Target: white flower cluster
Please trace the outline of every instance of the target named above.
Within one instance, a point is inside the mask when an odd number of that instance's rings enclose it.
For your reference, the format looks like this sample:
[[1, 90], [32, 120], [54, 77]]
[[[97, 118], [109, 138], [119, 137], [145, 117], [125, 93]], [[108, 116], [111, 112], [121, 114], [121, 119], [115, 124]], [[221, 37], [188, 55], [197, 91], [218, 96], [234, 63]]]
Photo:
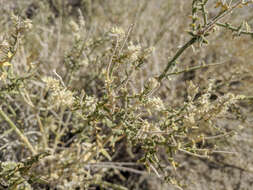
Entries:
[[152, 137], [156, 136], [163, 139], [162, 132], [159, 127], [155, 126], [156, 125], [151, 124], [147, 121], [145, 120], [143, 123], [143, 124], [137, 133], [136, 137], [139, 139], [144, 139], [150, 136]]
[[130, 61], [133, 62], [137, 61], [139, 56], [141, 52], [141, 46], [139, 45], [134, 45], [131, 41], [130, 44], [128, 47], [128, 52]]
[[60, 81], [52, 77], [45, 77], [43, 78], [42, 79], [42, 80], [46, 85], [47, 90], [57, 91], [60, 90]]
[[11, 17], [11, 19], [16, 28], [18, 28], [19, 31], [30, 30], [32, 27], [32, 21], [30, 19], [22, 20], [21, 17], [18, 16], [14, 14], [12, 14]]
[[45, 77], [42, 79], [44, 83], [45, 81], [46, 87], [47, 89], [51, 91], [50, 101], [55, 105], [58, 107], [61, 106], [65, 106], [70, 107], [73, 105], [74, 101], [73, 92], [69, 90], [68, 90], [62, 86], [61, 87], [60, 81], [51, 77]]
[[94, 112], [96, 108], [97, 100], [96, 98], [91, 96], [87, 96], [85, 100], [86, 108], [87, 108], [89, 112]]
[[74, 101], [73, 92], [69, 90], [63, 89], [59, 91], [54, 91], [51, 96], [55, 103], [59, 106], [59, 105], [63, 106], [70, 107], [73, 105]]
[[156, 111], [163, 111], [165, 108], [163, 101], [158, 97], [150, 97], [152, 98], [148, 98], [146, 103], [145, 106], [150, 109]]
[[199, 89], [192, 81], [190, 81], [187, 88], [188, 98], [189, 101], [193, 101], [193, 100], [197, 93], [198, 93]]

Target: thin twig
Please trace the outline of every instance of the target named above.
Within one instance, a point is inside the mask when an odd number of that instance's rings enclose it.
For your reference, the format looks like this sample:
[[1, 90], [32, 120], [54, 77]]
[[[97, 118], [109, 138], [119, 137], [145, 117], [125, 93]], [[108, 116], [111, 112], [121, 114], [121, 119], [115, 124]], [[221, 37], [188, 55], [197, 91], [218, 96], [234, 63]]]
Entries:
[[[228, 29], [232, 31], [233, 32], [239, 32], [238, 27], [231, 26], [231, 25], [227, 23], [223, 24], [225, 23], [221, 23], [219, 22], [215, 24], [218, 26], [223, 27]], [[253, 31], [250, 31], [242, 30], [241, 29], [240, 34], [249, 35], [253, 35]]]
[[197, 66], [193, 67], [183, 70], [170, 73], [167, 74], [166, 77], [173, 75], [175, 75], [183, 73], [192, 71], [205, 68], [212, 66], [215, 66], [224, 64], [225, 62], [221, 63], [219, 63], [209, 64]]
[[92, 164], [93, 163], [89, 164], [86, 164], [86, 166], [93, 167], [105, 168], [109, 168], [118, 169], [124, 171], [128, 171], [136, 174], [145, 175], [150, 175], [146, 172], [140, 171], [132, 168], [126, 167], [121, 166], [113, 165], [113, 163], [106, 165], [108, 164], [100, 163], [96, 163]]
[[23, 135], [23, 134], [18, 128], [12, 121], [4, 112], [0, 107], [0, 115], [9, 125], [16, 133], [28, 148], [31, 152], [33, 155], [37, 154], [36, 150], [33, 147], [28, 140], [26, 136]]
[[42, 135], [43, 142], [44, 146], [44, 148], [47, 148], [48, 146], [47, 139], [43, 124], [42, 124], [39, 114], [36, 114], [36, 118], [40, 129], [40, 131]]
[[207, 158], [209, 157], [205, 155], [201, 155], [187, 151], [183, 149], [179, 148], [178, 150], [187, 154], [193, 156], [201, 158]]
[[162, 73], [158, 78], [158, 81], [161, 82], [164, 77], [166, 77], [167, 72], [168, 72], [171, 67], [172, 66], [174, 65], [176, 61], [185, 50], [197, 41], [198, 37], [199, 36], [194, 36], [196, 37], [193, 37], [183, 46], [179, 49], [175, 55], [168, 63], [166, 67]]

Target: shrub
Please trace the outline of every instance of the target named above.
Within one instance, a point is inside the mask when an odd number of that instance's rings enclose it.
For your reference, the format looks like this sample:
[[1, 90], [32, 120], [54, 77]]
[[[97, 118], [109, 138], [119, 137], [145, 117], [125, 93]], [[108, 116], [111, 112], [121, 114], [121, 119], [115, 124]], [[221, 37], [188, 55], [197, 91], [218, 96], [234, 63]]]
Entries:
[[[93, 189], [97, 187], [101, 189], [138, 189], [136, 178], [133, 184], [128, 184], [127, 173], [132, 173], [149, 177], [163, 183], [169, 183], [180, 189], [184, 188], [184, 182], [177, 172], [184, 163], [180, 155], [187, 155], [201, 159], [207, 159], [221, 153], [233, 154], [233, 151], [218, 149], [229, 142], [226, 138], [234, 135], [239, 129], [224, 127], [232, 117], [243, 123], [247, 114], [243, 114], [238, 103], [252, 100], [250, 94], [233, 93], [230, 89], [223, 91], [224, 86], [233, 86], [231, 79], [221, 81], [208, 78], [210, 74], [204, 72], [210, 68], [222, 68], [224, 63], [210, 63], [207, 57], [201, 59], [200, 64], [187, 65], [185, 60], [194, 59], [197, 53], [207, 48], [209, 38], [214, 45], [222, 27], [236, 37], [242, 35], [253, 36], [249, 23], [245, 21], [237, 27], [223, 20], [235, 10], [241, 7], [251, 6], [252, 1], [233, 1], [229, 2], [215, 1], [215, 9], [212, 10], [214, 3], [207, 0], [193, 0], [191, 6], [190, 26], [186, 34], [189, 39], [185, 44], [177, 48], [162, 71], [155, 74], [147, 71], [153, 66], [147, 66], [156, 51], [152, 46], [144, 46], [134, 40], [135, 26], [131, 24], [126, 31], [118, 26], [100, 29], [93, 34], [92, 22], [100, 22], [99, 2], [83, 1], [85, 9], [78, 10], [78, 18], [73, 14], [71, 5], [62, 1], [51, 1], [47, 3], [33, 2], [38, 13], [34, 12], [33, 27], [30, 20], [14, 15], [5, 19], [8, 24], [11, 17], [12, 24], [1, 46], [1, 70], [0, 93], [1, 102], [0, 109], [2, 131], [0, 176], [2, 188], [13, 189]], [[184, 75], [185, 90], [181, 87], [171, 93], [172, 84], [180, 86], [178, 75]], [[152, 43], [157, 44], [166, 32], [161, 30]], [[143, 3], [138, 14], [139, 18], [149, 3]], [[114, 11], [117, 12], [120, 7], [116, 1]], [[87, 18], [82, 14], [88, 11]], [[72, 40], [71, 47], [66, 46]], [[188, 53], [184, 59], [182, 53]], [[195, 51], [189, 53], [190, 47]], [[232, 75], [237, 73], [233, 72], [226, 72]], [[126, 182], [119, 185], [121, 180]], [[201, 73], [197, 79], [197, 72]], [[118, 171], [125, 171], [124, 175]], [[167, 21], [161, 20], [161, 24]]]

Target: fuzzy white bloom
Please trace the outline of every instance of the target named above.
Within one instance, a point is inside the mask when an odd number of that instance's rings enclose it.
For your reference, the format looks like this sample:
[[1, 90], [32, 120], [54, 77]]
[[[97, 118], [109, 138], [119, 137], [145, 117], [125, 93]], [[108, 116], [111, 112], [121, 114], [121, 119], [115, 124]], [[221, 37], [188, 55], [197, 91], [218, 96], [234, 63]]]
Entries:
[[11, 19], [13, 23], [20, 31], [23, 30], [21, 31], [26, 30], [28, 30], [32, 28], [32, 21], [30, 19], [22, 20], [21, 17], [18, 16], [14, 14], [12, 14], [11, 17]]
[[210, 101], [209, 101], [211, 94], [209, 93], [207, 93], [201, 96], [201, 100], [200, 101], [203, 106], [208, 107], [210, 105]]
[[26, 19], [24, 22], [25, 26], [26, 29], [30, 30], [31, 29], [33, 25], [32, 26], [32, 21], [30, 19]]
[[62, 89], [64, 90], [54, 91], [52, 94], [51, 98], [54, 103], [58, 106], [64, 106], [71, 107], [73, 105], [74, 101], [73, 92], [69, 90], [66, 90]]
[[15, 24], [19, 23], [20, 20], [18, 16], [13, 13], [12, 12], [10, 19], [11, 17], [11, 21]]
[[141, 46], [139, 45], [134, 45], [131, 41], [129, 47], [128, 45], [128, 50], [130, 61], [134, 62], [135, 61], [137, 60], [141, 52]]
[[215, 83], [215, 79], [209, 79], [209, 83], [207, 91], [210, 92], [213, 90]]
[[62, 86], [61, 85], [59, 80], [52, 77], [45, 77], [41, 80], [46, 83], [46, 88], [51, 91], [52, 91], [50, 99], [52, 104], [53, 104], [57, 106], [65, 106], [69, 107], [73, 105], [74, 101], [73, 92], [71, 91], [66, 89]]
[[184, 117], [186, 123], [190, 124], [191, 126], [195, 124], [196, 123], [195, 118], [195, 113], [189, 113], [188, 115]]
[[96, 98], [91, 96], [87, 96], [85, 100], [86, 106], [89, 112], [94, 112], [96, 108], [97, 100]]
[[52, 77], [44, 77], [43, 79], [42, 77], [42, 81], [46, 83], [46, 88], [50, 90], [56, 91], [60, 90], [61, 86], [60, 87], [60, 82], [59, 80]]
[[151, 97], [153, 98], [148, 98], [146, 105], [147, 107], [156, 111], [161, 111], [165, 109], [165, 107], [163, 101], [158, 97]]
[[188, 98], [191, 102], [193, 100], [197, 93], [198, 93], [199, 89], [191, 80], [188, 85], [187, 91], [188, 93]]
[[226, 113], [229, 108], [229, 106], [230, 106], [236, 103], [238, 100], [234, 94], [230, 93], [226, 94], [226, 95], [222, 97], [221, 101], [225, 103], [222, 105], [224, 105], [223, 109], [221, 113]]

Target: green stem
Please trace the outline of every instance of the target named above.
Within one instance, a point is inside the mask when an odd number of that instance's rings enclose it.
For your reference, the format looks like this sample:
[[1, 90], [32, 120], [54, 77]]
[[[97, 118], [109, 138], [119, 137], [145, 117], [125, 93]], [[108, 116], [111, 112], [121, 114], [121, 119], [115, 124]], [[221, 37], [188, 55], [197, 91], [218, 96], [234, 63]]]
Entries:
[[166, 78], [167, 73], [171, 67], [172, 66], [174, 65], [176, 61], [185, 50], [197, 41], [198, 37], [199, 36], [195, 36], [193, 37], [183, 46], [179, 49], [175, 55], [168, 63], [165, 69], [162, 74], [158, 77], [158, 81], [160, 82], [162, 81], [165, 76]]
[[[239, 31], [237, 27], [234, 27], [227, 23], [224, 24], [222, 23], [217, 22], [216, 25], [222, 27], [226, 28], [232, 31], [233, 32], [239, 32]], [[253, 35], [253, 31], [249, 31], [243, 30], [241, 32], [240, 30], [240, 34], [249, 35]]]
[[202, 14], [204, 25], [205, 27], [207, 24], [207, 12], [205, 8], [205, 4], [206, 5], [208, 0], [203, 0], [205, 1], [202, 0], [201, 5], [200, 3]]
[[[216, 23], [230, 13], [236, 8], [240, 6], [242, 3], [242, 1], [240, 0], [232, 6], [227, 10], [218, 15], [214, 18], [207, 24], [206, 25], [203, 29], [199, 31], [197, 35], [193, 36], [184, 46], [179, 49], [175, 55], [168, 63], [165, 69], [162, 73], [158, 78], [159, 83], [160, 82], [166, 77], [167, 73], [171, 67], [172, 66], [174, 65], [176, 61], [185, 50], [193, 44], [200, 38], [201, 38], [201, 35], [203, 35], [210, 31]], [[195, 2], [194, 0], [193, 3]]]
[[200, 69], [207, 68], [205, 67], [215, 66], [223, 64], [224, 63], [216, 63], [212, 64], [209, 64], [197, 66], [193, 67], [183, 70], [170, 73], [166, 74], [166, 77], [173, 75], [177, 75], [183, 73], [193, 71]]

